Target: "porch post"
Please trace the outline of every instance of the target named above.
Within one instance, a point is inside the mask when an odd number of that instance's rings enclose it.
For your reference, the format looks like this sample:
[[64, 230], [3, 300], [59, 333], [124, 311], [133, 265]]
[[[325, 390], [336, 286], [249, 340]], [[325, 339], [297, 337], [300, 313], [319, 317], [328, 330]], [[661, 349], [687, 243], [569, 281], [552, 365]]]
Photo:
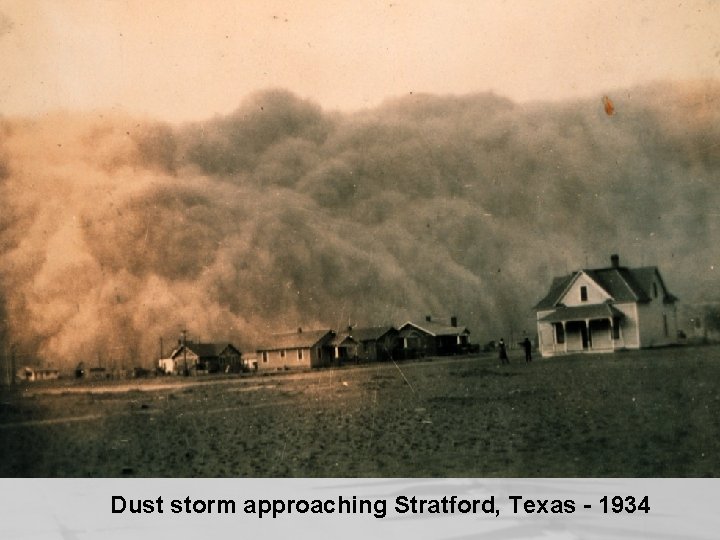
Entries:
[[538, 350], [541, 355], [542, 355], [543, 348], [542, 337], [542, 332], [538, 324], [536, 326], [538, 338]]
[[613, 338], [614, 334], [614, 328], [613, 319], [612, 317], [608, 317], [609, 323], [609, 332], [610, 342], [614, 351], [615, 347], [615, 342]]
[[568, 352], [567, 347], [568, 338], [566, 328], [566, 321], [563, 320], [562, 323], [563, 330], [564, 344], [564, 352], [566, 353]]
[[588, 346], [588, 350], [592, 350], [592, 337], [590, 333], [590, 327], [589, 325], [590, 319], [585, 319], [586, 334], [587, 338]]

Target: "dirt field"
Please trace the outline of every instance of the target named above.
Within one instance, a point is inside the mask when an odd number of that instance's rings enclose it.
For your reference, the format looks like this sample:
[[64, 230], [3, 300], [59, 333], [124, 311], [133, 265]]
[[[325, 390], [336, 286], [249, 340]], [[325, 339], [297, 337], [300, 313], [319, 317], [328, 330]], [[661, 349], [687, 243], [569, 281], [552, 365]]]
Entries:
[[0, 389], [0, 476], [183, 477], [372, 477], [469, 476], [474, 477], [719, 476], [720, 465], [720, 347], [696, 347], [538, 360], [527, 366], [516, 351], [510, 366], [500, 366], [493, 356], [365, 366], [304, 373], [222, 379], [159, 378], [130, 384], [38, 383]]

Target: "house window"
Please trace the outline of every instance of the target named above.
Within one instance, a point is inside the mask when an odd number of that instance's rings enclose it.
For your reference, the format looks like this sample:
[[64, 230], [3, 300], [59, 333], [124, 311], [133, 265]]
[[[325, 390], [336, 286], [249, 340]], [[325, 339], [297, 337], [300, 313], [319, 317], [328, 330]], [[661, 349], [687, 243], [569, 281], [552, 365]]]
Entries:
[[298, 361], [304, 360], [303, 359], [303, 351], [302, 349], [298, 349], [297, 353], [297, 357]]
[[581, 286], [580, 289], [580, 300], [584, 302], [588, 300], [587, 289], [587, 287], [585, 286]]
[[614, 319], [613, 317], [613, 329], [612, 333], [614, 341], [615, 340], [619, 340], [620, 338], [620, 319], [619, 317], [615, 317]]
[[653, 283], [653, 292], [654, 298], [657, 298], [658, 296], [658, 291], [657, 284], [655, 283]]
[[564, 329], [562, 323], [556, 323], [555, 325], [556, 333], [555, 331], [556, 339], [556, 343], [559, 344], [564, 344], [565, 340], [565, 334]]
[[262, 354], [262, 361], [263, 363], [267, 363], [268, 361], [268, 353], [267, 351], [263, 351]]
[[284, 350], [280, 350], [280, 358], [283, 358], [284, 359], [286, 355], [286, 351]]
[[669, 336], [669, 333], [667, 315], [665, 314], [663, 314], [663, 326], [664, 336], [667, 337]]

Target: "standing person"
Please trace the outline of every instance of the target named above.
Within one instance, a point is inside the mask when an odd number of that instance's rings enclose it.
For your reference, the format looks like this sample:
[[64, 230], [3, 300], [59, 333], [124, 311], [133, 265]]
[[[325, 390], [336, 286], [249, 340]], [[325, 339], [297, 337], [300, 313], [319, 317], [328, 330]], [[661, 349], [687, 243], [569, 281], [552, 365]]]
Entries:
[[508, 357], [505, 343], [503, 338], [501, 338], [498, 344], [499, 358], [501, 362], [501, 364], [509, 364], [509, 360]]
[[531, 342], [528, 337], [525, 337], [524, 341], [523, 339], [522, 345], [524, 349], [525, 355], [525, 359], [526, 363], [528, 363], [532, 361], [532, 346]]

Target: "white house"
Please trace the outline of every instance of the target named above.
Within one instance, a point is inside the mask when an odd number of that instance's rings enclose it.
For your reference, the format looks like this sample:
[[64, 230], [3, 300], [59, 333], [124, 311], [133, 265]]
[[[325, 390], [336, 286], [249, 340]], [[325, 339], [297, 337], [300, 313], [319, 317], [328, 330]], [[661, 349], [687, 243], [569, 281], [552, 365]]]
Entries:
[[596, 269], [583, 269], [554, 279], [546, 296], [536, 305], [539, 346], [542, 356], [549, 356], [581, 352], [612, 352], [617, 350], [668, 345], [677, 342], [677, 330], [676, 297], [669, 292], [656, 266], [633, 268], [621, 266], [618, 255], [611, 255], [611, 267]]

